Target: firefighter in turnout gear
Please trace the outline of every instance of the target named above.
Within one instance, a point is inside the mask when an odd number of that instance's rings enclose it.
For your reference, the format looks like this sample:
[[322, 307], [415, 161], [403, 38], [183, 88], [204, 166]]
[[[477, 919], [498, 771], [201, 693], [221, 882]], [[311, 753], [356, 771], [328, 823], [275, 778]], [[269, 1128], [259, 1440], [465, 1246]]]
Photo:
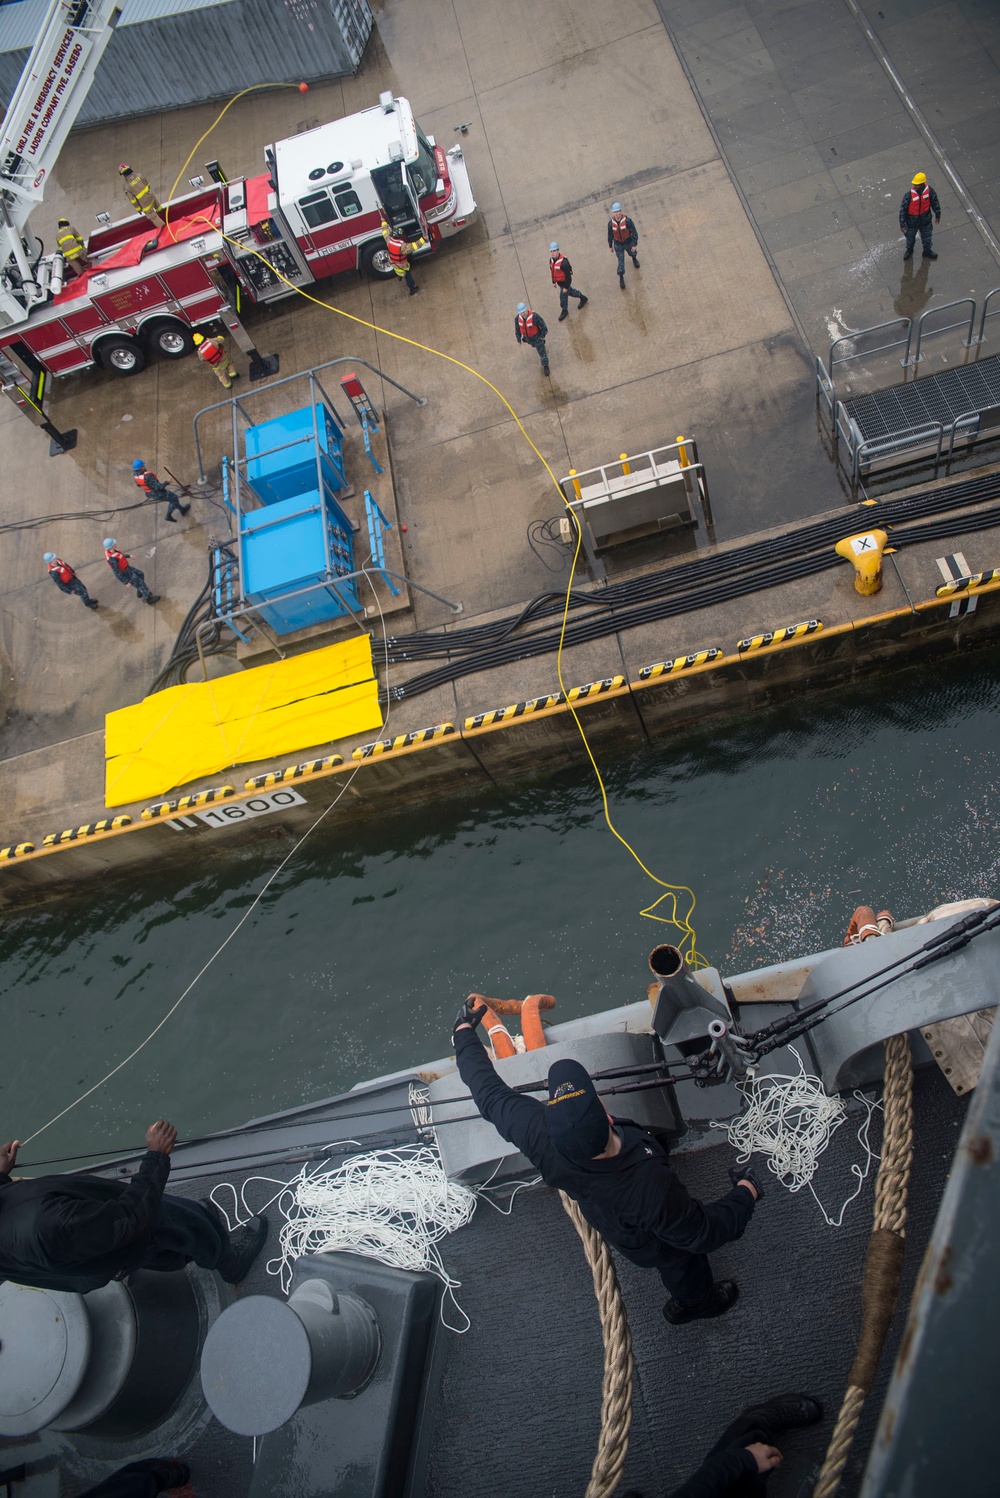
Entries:
[[627, 252], [637, 270], [640, 264], [636, 252], [638, 233], [634, 222], [624, 211], [621, 204], [617, 202], [612, 205], [611, 216], [608, 223], [608, 247], [615, 252], [617, 259], [617, 271], [621, 289], [625, 289], [624, 260]]
[[122, 178], [126, 197], [135, 210], [146, 217], [153, 226], [160, 227], [165, 223], [164, 211], [148, 182], [140, 173], [134, 172], [129, 164], [123, 162], [118, 169]]
[[572, 267], [566, 256], [561, 253], [558, 242], [551, 242], [550, 247], [549, 267], [552, 281], [559, 291], [560, 305], [559, 322], [568, 317], [568, 300], [571, 295], [577, 298], [581, 310], [590, 299], [572, 286]]
[[124, 585], [133, 587], [140, 598], [151, 606], [159, 601], [160, 596], [151, 593], [141, 570], [130, 565], [129, 555], [118, 549], [115, 538], [105, 538], [104, 543], [105, 557], [114, 577]]
[[77, 276], [82, 274], [90, 267], [90, 262], [83, 239], [78, 230], [70, 224], [67, 219], [62, 218], [58, 220], [57, 241], [57, 249], [63, 255], [66, 266]]
[[66, 594], [72, 594], [80, 597], [87, 608], [93, 610], [98, 609], [98, 600], [90, 598], [88, 591], [71, 566], [51, 552], [45, 552], [44, 558], [50, 576], [59, 589]]
[[194, 333], [193, 340], [199, 356], [207, 366], [211, 368], [225, 388], [231, 388], [232, 381], [240, 376], [227, 352], [225, 340], [221, 335], [207, 338], [199, 333]]
[[189, 513], [190, 505], [182, 504], [180, 498], [176, 494], [160, 481], [155, 473], [148, 469], [141, 458], [133, 461], [133, 474], [136, 485], [144, 494], [155, 500], [164, 500], [167, 504], [166, 520], [176, 523], [174, 511], [179, 511], [183, 517]]
[[386, 243], [388, 254], [396, 276], [404, 281], [411, 296], [420, 290], [412, 276], [409, 257], [424, 248], [427, 242], [423, 237], [416, 241], [409, 241], [391, 230], [387, 222], [382, 220], [381, 231]]
[[932, 214], [935, 223], [940, 224], [941, 214], [940, 202], [934, 189], [928, 183], [924, 172], [917, 172], [901, 201], [899, 217], [900, 232], [905, 235], [906, 246], [903, 261], [912, 259], [917, 233], [921, 236], [923, 258], [934, 260], [939, 257], [932, 249]]
[[523, 301], [518, 303], [515, 319], [515, 335], [518, 343], [528, 343], [539, 355], [544, 376], [550, 376], [550, 370], [546, 349], [547, 325], [540, 315], [535, 313]]

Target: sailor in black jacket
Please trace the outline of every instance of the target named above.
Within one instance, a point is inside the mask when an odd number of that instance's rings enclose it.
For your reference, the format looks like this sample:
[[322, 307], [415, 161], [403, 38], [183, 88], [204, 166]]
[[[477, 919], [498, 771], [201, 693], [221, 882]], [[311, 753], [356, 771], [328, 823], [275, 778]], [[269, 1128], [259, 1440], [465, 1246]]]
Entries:
[[9, 1173], [17, 1159], [18, 1141], [0, 1146], [0, 1279], [34, 1287], [85, 1293], [98, 1288], [136, 1268], [173, 1271], [192, 1261], [235, 1284], [242, 1278], [266, 1238], [266, 1219], [258, 1218], [229, 1234], [220, 1211], [209, 1204], [164, 1195], [177, 1130], [161, 1119], [146, 1132], [147, 1151], [136, 1175], [127, 1183], [84, 1174], [12, 1179]]
[[760, 1188], [745, 1178], [716, 1202], [704, 1205], [691, 1197], [669, 1165], [663, 1148], [651, 1134], [627, 1119], [612, 1118], [603, 1107], [590, 1076], [578, 1062], [560, 1059], [549, 1068], [547, 1104], [514, 1091], [498, 1076], [473, 1028], [487, 1011], [470, 999], [459, 1013], [453, 1038], [459, 1072], [481, 1115], [528, 1158], [549, 1186], [564, 1191], [577, 1201], [586, 1219], [611, 1245], [638, 1266], [657, 1268], [670, 1295], [663, 1315], [674, 1324], [724, 1313], [735, 1301], [739, 1292], [732, 1280], [714, 1283], [707, 1255], [741, 1236], [751, 1217]]

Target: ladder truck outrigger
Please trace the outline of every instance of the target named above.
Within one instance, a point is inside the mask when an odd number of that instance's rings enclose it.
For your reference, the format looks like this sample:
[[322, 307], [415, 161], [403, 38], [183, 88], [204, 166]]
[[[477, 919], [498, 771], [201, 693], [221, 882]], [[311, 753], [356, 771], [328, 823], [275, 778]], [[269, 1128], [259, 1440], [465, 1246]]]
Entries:
[[229, 180], [217, 161], [205, 164], [211, 180], [192, 178], [193, 190], [163, 204], [165, 223], [157, 226], [138, 214], [100, 225], [86, 240], [86, 267], [73, 272], [59, 252], [47, 254], [27, 228], [28, 215], [42, 200], [45, 183], [81, 105], [121, 10], [111, 0], [54, 0], [4, 119], [0, 153], [0, 373], [5, 393], [57, 439], [43, 412], [47, 379], [98, 367], [125, 377], [140, 372], [152, 356], [176, 360], [193, 352], [193, 332], [220, 326], [254, 360], [260, 358], [241, 319], [247, 307], [276, 300], [335, 273], [352, 268], [380, 278], [393, 275], [382, 227], [408, 242], [424, 241], [424, 254], [474, 220], [477, 209], [460, 145], [445, 150], [422, 131], [407, 100], [384, 91], [375, 106], [264, 147], [265, 173]]

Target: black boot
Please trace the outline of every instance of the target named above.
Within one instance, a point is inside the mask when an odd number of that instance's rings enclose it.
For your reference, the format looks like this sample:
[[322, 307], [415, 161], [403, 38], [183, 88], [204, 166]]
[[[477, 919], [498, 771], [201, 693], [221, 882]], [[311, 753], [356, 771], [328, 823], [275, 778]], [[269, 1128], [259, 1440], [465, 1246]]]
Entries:
[[700, 1319], [709, 1319], [725, 1314], [738, 1299], [739, 1291], [735, 1281], [717, 1281], [707, 1296], [699, 1303], [689, 1306], [683, 1305], [671, 1297], [664, 1304], [663, 1315], [671, 1324], [679, 1325]]
[[86, 603], [86, 607], [92, 610], [96, 610], [99, 605], [98, 601], [93, 599], [89, 599]]
[[544, 376], [549, 377], [550, 375], [550, 368], [547, 362], [542, 367]]
[[582, 296], [579, 301], [579, 308], [580, 310], [589, 302], [589, 297], [585, 296]]
[[619, 283], [621, 289], [625, 289], [626, 285], [625, 279], [624, 272], [619, 272]]
[[904, 262], [910, 261], [913, 257], [913, 251], [912, 249], [905, 252], [903, 258]]
[[190, 504], [180, 507], [182, 516], [186, 516], [189, 512], [191, 508]]
[[411, 296], [418, 293], [420, 291], [420, 287], [418, 285], [414, 285], [409, 288], [409, 295]]
[[759, 1421], [770, 1435], [775, 1435], [786, 1429], [807, 1426], [817, 1423], [823, 1418], [823, 1406], [816, 1397], [794, 1392], [788, 1392], [742, 1411], [744, 1418]]
[[931, 251], [923, 251], [923, 259], [934, 260], [938, 259], [938, 253]]
[[176, 523], [176, 517], [172, 512], [168, 512], [166, 516], [166, 520], [172, 523]]
[[228, 1248], [217, 1266], [217, 1271], [223, 1280], [231, 1284], [241, 1283], [263, 1247], [268, 1233], [268, 1223], [265, 1217], [259, 1216], [250, 1219], [248, 1223], [230, 1232]]
[[568, 317], [568, 308], [561, 309], [561, 311], [557, 320], [560, 322], [564, 320]]
[[640, 264], [639, 260], [636, 255], [633, 254], [631, 258], [632, 258], [633, 264], [636, 269], [640, 269]]
[[156, 604], [160, 599], [161, 595], [154, 595], [150, 594], [145, 599], [146, 603], [152, 606]]

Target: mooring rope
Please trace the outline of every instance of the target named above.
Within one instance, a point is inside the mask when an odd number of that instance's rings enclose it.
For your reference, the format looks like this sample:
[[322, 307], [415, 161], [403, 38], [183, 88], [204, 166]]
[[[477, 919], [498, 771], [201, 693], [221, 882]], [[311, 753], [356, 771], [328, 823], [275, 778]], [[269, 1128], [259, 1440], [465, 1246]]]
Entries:
[[897, 1303], [903, 1257], [908, 1184], [912, 1159], [912, 1058], [907, 1034], [891, 1037], [885, 1044], [884, 1099], [884, 1135], [881, 1161], [876, 1180], [873, 1222], [862, 1283], [862, 1326], [844, 1398], [817, 1483], [812, 1498], [830, 1498], [837, 1492], [866, 1398], [873, 1386], [886, 1337]]
[[604, 1352], [601, 1430], [585, 1498], [609, 1498], [619, 1484], [628, 1451], [632, 1416], [633, 1360], [630, 1330], [613, 1260], [606, 1242], [586, 1220], [575, 1201], [560, 1191], [561, 1201], [580, 1238], [592, 1275], [600, 1314]]

